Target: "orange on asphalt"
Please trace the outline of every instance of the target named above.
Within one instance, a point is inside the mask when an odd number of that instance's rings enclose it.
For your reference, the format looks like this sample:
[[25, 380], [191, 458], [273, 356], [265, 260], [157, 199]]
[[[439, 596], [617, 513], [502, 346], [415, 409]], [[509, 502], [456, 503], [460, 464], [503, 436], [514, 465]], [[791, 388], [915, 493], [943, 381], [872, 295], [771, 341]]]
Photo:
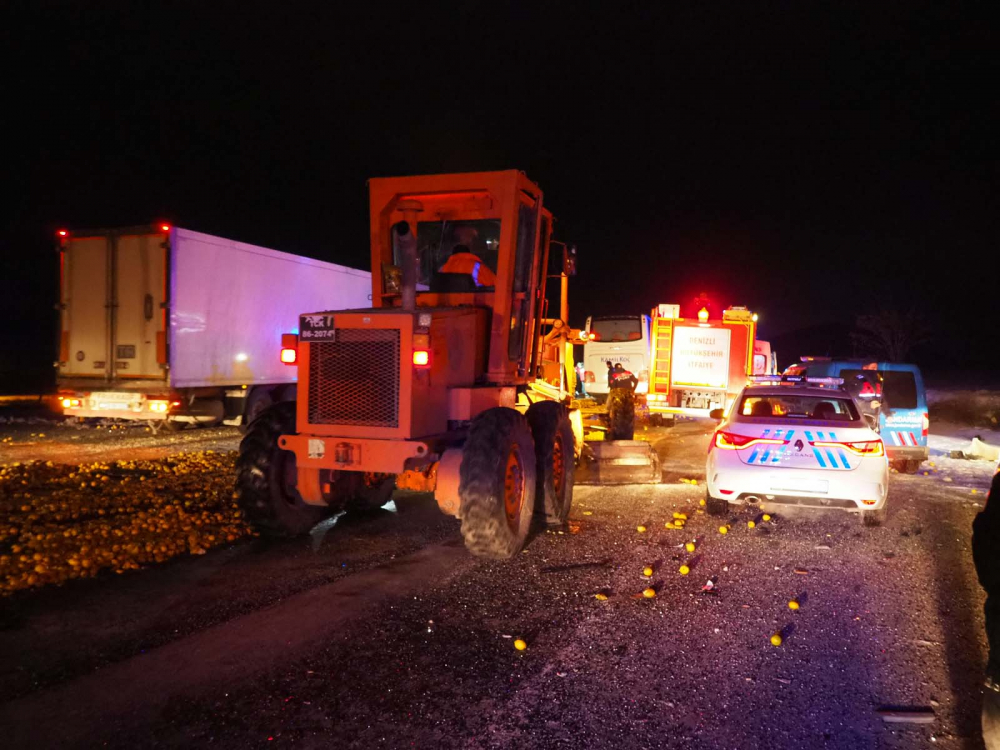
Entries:
[[642, 593], [645, 598], [655, 598], [657, 592], [652, 588], [646, 588]]
[[520, 651], [526, 650], [527, 646], [526, 642], [522, 639], [519, 638], [514, 640], [514, 648]]

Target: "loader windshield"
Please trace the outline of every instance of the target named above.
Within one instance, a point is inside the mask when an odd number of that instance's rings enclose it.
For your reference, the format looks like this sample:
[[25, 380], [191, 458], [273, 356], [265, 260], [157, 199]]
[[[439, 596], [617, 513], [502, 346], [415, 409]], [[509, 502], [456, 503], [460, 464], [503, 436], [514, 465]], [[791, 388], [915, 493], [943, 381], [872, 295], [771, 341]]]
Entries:
[[[483, 220], [424, 222], [418, 223], [417, 232], [419, 267], [417, 290], [425, 292], [466, 291], [494, 291], [492, 280], [497, 272], [501, 221], [496, 219]], [[463, 263], [449, 262], [457, 246], [464, 246], [474, 258]], [[402, 261], [397, 256], [393, 261], [398, 265]], [[463, 273], [467, 265], [474, 271]], [[442, 269], [461, 272], [441, 273]]]

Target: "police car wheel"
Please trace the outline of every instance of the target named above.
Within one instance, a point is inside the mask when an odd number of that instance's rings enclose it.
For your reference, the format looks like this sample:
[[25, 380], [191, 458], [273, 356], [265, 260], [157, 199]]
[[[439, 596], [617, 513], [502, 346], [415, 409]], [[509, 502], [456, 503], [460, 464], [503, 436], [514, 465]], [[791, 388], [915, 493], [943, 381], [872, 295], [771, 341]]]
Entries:
[[261, 413], [242, 440], [237, 465], [236, 489], [237, 501], [251, 524], [264, 535], [278, 537], [296, 536], [306, 533], [329, 513], [328, 507], [306, 504], [295, 488], [296, 467], [294, 454], [279, 448], [277, 442], [280, 435], [294, 433], [296, 428], [295, 402], [284, 402], [275, 405]]
[[875, 527], [880, 526], [885, 522], [887, 515], [887, 509], [885, 505], [881, 508], [876, 510], [865, 510], [861, 512], [862, 522], [865, 527]]
[[542, 401], [531, 405], [526, 414], [531, 430], [537, 455], [536, 515], [544, 519], [547, 525], [559, 525], [565, 523], [568, 517], [572, 501], [574, 478], [575, 460], [573, 431], [565, 407], [553, 401]]
[[706, 510], [709, 515], [722, 516], [729, 513], [729, 502], [723, 499], [712, 497], [706, 490]]
[[521, 550], [528, 536], [535, 508], [536, 480], [536, 460], [534, 443], [527, 418], [511, 408], [496, 407], [481, 413], [472, 420], [459, 471], [459, 486], [461, 531], [467, 548], [475, 555], [495, 559], [509, 559]]

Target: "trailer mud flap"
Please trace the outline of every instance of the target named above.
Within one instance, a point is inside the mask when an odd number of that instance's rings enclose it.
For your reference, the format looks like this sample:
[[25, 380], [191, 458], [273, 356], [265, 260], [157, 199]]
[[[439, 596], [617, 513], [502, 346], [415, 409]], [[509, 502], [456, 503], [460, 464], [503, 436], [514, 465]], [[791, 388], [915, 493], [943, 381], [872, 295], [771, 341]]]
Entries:
[[649, 442], [634, 440], [622, 440], [620, 441], [598, 441], [585, 443], [575, 481], [579, 484], [611, 485], [616, 484], [653, 484], [661, 482], [661, 474], [659, 457]]

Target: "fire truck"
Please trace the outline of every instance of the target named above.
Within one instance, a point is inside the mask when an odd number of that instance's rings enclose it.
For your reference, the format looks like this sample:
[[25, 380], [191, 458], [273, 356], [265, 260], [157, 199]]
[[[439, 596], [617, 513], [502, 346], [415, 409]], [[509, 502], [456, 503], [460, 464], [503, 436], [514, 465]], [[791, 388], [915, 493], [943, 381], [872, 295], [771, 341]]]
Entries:
[[755, 352], [757, 356], [756, 369], [769, 366], [762, 363], [770, 358], [769, 345], [767, 359], [761, 358], [761, 347], [755, 349], [757, 315], [743, 307], [731, 307], [722, 312], [722, 319], [709, 319], [708, 309], [702, 308], [695, 319], [681, 317], [677, 304], [660, 304], [651, 311], [652, 348], [647, 405], [651, 415], [662, 415], [669, 418], [675, 415], [708, 416], [714, 409], [727, 409], [741, 389], [755, 373]]

